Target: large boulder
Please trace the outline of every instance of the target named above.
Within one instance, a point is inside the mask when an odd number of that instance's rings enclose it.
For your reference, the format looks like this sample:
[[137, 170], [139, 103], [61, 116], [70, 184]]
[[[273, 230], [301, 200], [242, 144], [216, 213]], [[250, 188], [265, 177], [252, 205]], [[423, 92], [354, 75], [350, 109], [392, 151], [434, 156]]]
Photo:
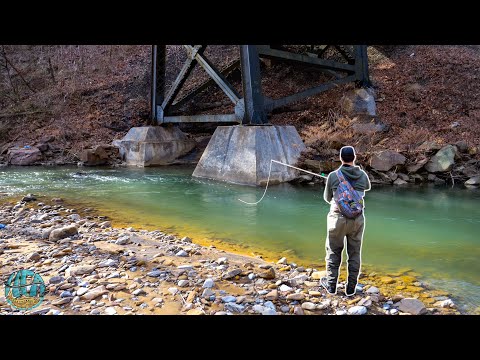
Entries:
[[395, 304], [398, 308], [400, 311], [414, 315], [420, 315], [424, 314], [428, 311], [427, 310], [424, 304], [420, 300], [413, 298], [404, 298], [399, 302]]
[[78, 229], [75, 225], [71, 225], [69, 226], [64, 227], [57, 229], [55, 229], [51, 231], [49, 236], [49, 240], [53, 241], [57, 241], [62, 239], [68, 237], [75, 235], [78, 233]]
[[176, 126], [160, 127], [162, 126], [148, 126], [146, 127], [135, 127], [130, 129], [123, 139], [114, 141], [113, 145], [119, 148], [120, 155], [125, 161], [127, 165], [142, 166], [151, 166], [172, 164], [177, 159], [189, 153], [196, 145], [195, 140], [191, 139]]
[[7, 155], [7, 161], [12, 165], [16, 165], [25, 166], [32, 165], [42, 160], [43, 158], [41, 151], [35, 147], [27, 147], [25, 148], [13, 148], [8, 150]]
[[480, 174], [479, 176], [475, 176], [469, 179], [465, 182], [465, 185], [478, 186], [480, 185]]
[[340, 101], [340, 104], [344, 113], [349, 116], [352, 117], [360, 115], [376, 116], [376, 105], [374, 97], [374, 93], [373, 89], [367, 88], [360, 88], [349, 92], [345, 95], [344, 95]]
[[429, 160], [427, 157], [424, 157], [414, 163], [407, 166], [407, 171], [410, 173], [414, 173], [421, 169]]
[[442, 172], [447, 172], [451, 170], [455, 162], [455, 156], [457, 152], [457, 148], [452, 145], [447, 145], [440, 149], [430, 160], [425, 166], [426, 170], [431, 173]]
[[428, 140], [424, 142], [418, 147], [418, 150], [423, 150], [421, 151], [429, 152], [437, 150], [440, 150], [442, 147], [443, 146], [434, 141], [428, 141]]
[[81, 154], [80, 159], [84, 165], [89, 166], [104, 165], [108, 164], [111, 159], [115, 159], [118, 155], [118, 148], [114, 146], [110, 145], [98, 145], [93, 148], [84, 150]]
[[387, 171], [397, 165], [403, 165], [407, 159], [403, 155], [391, 150], [385, 150], [374, 154], [371, 158], [370, 162], [370, 166], [375, 169], [381, 171]]

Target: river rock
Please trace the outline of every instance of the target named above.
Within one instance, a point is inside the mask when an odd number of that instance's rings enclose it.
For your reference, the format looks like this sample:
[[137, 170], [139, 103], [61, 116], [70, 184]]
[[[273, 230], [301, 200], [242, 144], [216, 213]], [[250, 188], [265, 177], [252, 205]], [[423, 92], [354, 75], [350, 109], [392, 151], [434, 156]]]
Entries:
[[229, 260], [225, 257], [221, 257], [217, 259], [216, 262], [217, 263], [220, 265], [222, 264], [226, 264], [228, 261]]
[[465, 185], [476, 186], [480, 185], [480, 175], [478, 176], [476, 176], [472, 177], [465, 182]]
[[296, 315], [304, 315], [305, 313], [301, 306], [295, 306], [294, 309], [293, 313]]
[[446, 299], [442, 301], [440, 301], [434, 304], [434, 306], [445, 308], [456, 308], [456, 306], [452, 300], [450, 299]]
[[457, 142], [456, 141], [455, 145], [460, 152], [463, 153], [467, 153], [469, 148], [467, 142], [465, 140], [461, 140]]
[[375, 169], [381, 171], [387, 171], [397, 165], [403, 165], [407, 159], [403, 155], [391, 150], [385, 150], [374, 154], [370, 160], [370, 166]]
[[344, 113], [349, 116], [352, 117], [359, 115], [376, 116], [376, 105], [374, 97], [374, 90], [370, 88], [362, 88], [358, 89], [355, 89], [346, 93], [340, 100], [340, 105]]
[[278, 299], [278, 291], [276, 290], [272, 290], [272, 291], [266, 294], [265, 297], [268, 300], [274, 300]]
[[316, 309], [316, 305], [314, 303], [310, 302], [305, 302], [303, 303], [302, 303], [301, 307], [303, 308], [301, 309], [308, 310], [314, 310]]
[[23, 197], [21, 201], [26, 202], [36, 201], [37, 200], [35, 196], [32, 194], [27, 194], [27, 195]]
[[425, 166], [426, 170], [431, 173], [442, 172], [447, 172], [451, 170], [455, 162], [455, 156], [457, 152], [457, 148], [451, 145], [447, 145], [438, 151], [430, 160]]
[[188, 253], [186, 251], [182, 250], [178, 251], [175, 255], [179, 257], [188, 257]]
[[134, 291], [133, 290], [132, 295], [137, 296], [143, 296], [147, 294], [143, 289], [138, 289]]
[[73, 221], [79, 221], [81, 218], [79, 214], [72, 214], [68, 216], [67, 217], [67, 218]]
[[79, 288], [76, 292], [77, 296], [79, 296], [84, 295], [87, 291], [88, 293], [88, 288], [83, 287]]
[[348, 309], [348, 314], [351, 315], [365, 315], [367, 312], [368, 311], [366, 307], [365, 306], [361, 306], [357, 305], [358, 306], [354, 306]]
[[262, 312], [260, 313], [263, 315], [277, 315], [276, 311], [273, 309], [268, 307], [264, 307]]
[[265, 271], [258, 274], [259, 277], [266, 279], [274, 279], [275, 277], [275, 270], [272, 268], [270, 268]]
[[130, 243], [131, 241], [130, 236], [126, 235], [122, 235], [124, 236], [120, 236], [115, 242], [115, 244], [120, 245], [126, 245]]
[[147, 273], [147, 276], [152, 277], [158, 277], [164, 273], [163, 271], [158, 270], [154, 270], [152, 271]]
[[108, 290], [104, 287], [106, 286], [102, 285], [88, 291], [88, 292], [81, 296], [81, 299], [86, 300], [93, 300], [103, 295], [108, 293]]
[[49, 284], [58, 284], [65, 280], [64, 279], [62, 276], [54, 276], [49, 279]]
[[112, 226], [110, 221], [105, 221], [98, 224], [101, 228], [108, 228]]
[[202, 294], [202, 298], [207, 299], [208, 299], [213, 295], [215, 295], [215, 292], [210, 289], [211, 288], [206, 288], [203, 292]]
[[96, 266], [99, 267], [117, 267], [118, 265], [118, 261], [113, 259], [108, 259], [106, 260], [101, 262]]
[[347, 313], [347, 311], [345, 310], [337, 310], [335, 314], [338, 315], [346, 315]]
[[242, 273], [242, 270], [240, 269], [233, 269], [223, 274], [222, 277], [224, 279], [229, 279], [233, 278], [238, 275]]
[[372, 286], [367, 290], [365, 291], [366, 293], [371, 294], [378, 294], [380, 292], [378, 288], [374, 286]]
[[377, 118], [374, 118], [374, 119], [368, 122], [360, 121], [355, 121], [351, 126], [351, 128], [355, 134], [366, 135], [371, 135], [375, 133], [380, 132], [388, 131], [389, 127], [389, 126], [384, 123]]
[[424, 165], [428, 163], [429, 159], [425, 157], [419, 160], [415, 163], [407, 166], [407, 171], [410, 173], [414, 173], [421, 169]]
[[392, 183], [395, 185], [404, 185], [408, 184], [407, 181], [403, 180], [399, 178], [398, 178]]
[[52, 302], [52, 305], [58, 306], [67, 304], [68, 303], [72, 300], [72, 297], [67, 297], [65, 298], [61, 298]]
[[78, 266], [72, 267], [66, 269], [65, 274], [66, 278], [73, 276], [88, 274], [92, 273], [96, 268], [96, 265], [82, 265]]
[[292, 301], [299, 301], [304, 300], [305, 296], [303, 293], [293, 293], [295, 294], [291, 294], [287, 295], [286, 299]]
[[286, 257], [282, 257], [281, 259], [277, 261], [277, 264], [283, 264], [283, 265], [287, 264], [287, 259]]
[[311, 274], [311, 278], [315, 280], [319, 280], [324, 277], [326, 277], [326, 271], [316, 271]]
[[187, 311], [186, 315], [205, 315], [205, 313], [202, 309], [198, 308], [193, 308], [195, 309], [191, 309]]
[[25, 166], [32, 165], [37, 162], [41, 161], [43, 158], [41, 151], [36, 147], [29, 147], [27, 148], [13, 148], [8, 150], [7, 155], [7, 162], [13, 165]]
[[395, 282], [396, 281], [392, 278], [388, 276], [384, 276], [380, 278], [380, 281], [384, 283], [385, 284], [391, 284]]
[[60, 295], [61, 298], [72, 297], [72, 293], [69, 291], [62, 291], [62, 293]]
[[179, 280], [177, 284], [180, 287], [187, 287], [189, 285], [189, 281], [184, 279], [180, 280]]
[[203, 282], [202, 288], [213, 288], [215, 285], [214, 281], [212, 280], [214, 279], [208, 278], [207, 278], [204, 283]]
[[236, 302], [236, 297], [230, 295], [226, 295], [228, 296], [225, 296], [221, 298], [222, 302], [227, 303], [232, 302]]
[[245, 307], [243, 305], [237, 304], [233, 302], [229, 302], [225, 304], [225, 309], [234, 313], [241, 313], [243, 312]]
[[434, 141], [424, 141], [418, 148], [418, 150], [423, 150], [421, 151], [429, 152], [437, 150], [439, 150], [443, 147], [441, 145]]
[[283, 284], [279, 287], [280, 292], [281, 291], [284, 292], [288, 292], [293, 290], [293, 288], [288, 286], [289, 285]]
[[177, 294], [178, 293], [178, 289], [175, 287], [170, 287], [169, 289], [168, 287], [168, 292], [172, 294], [173, 295]]
[[413, 298], [405, 298], [398, 302], [396, 305], [400, 311], [414, 315], [420, 315], [424, 314], [428, 311], [427, 310], [425, 306], [420, 300]]
[[55, 229], [51, 231], [49, 236], [49, 240], [53, 241], [57, 241], [62, 239], [68, 237], [75, 235], [78, 233], [78, 229], [75, 225], [71, 225], [69, 226], [64, 227], [57, 229]]
[[107, 307], [106, 309], [105, 307], [104, 313], [108, 315], [113, 315], [117, 314], [117, 312], [114, 307]]
[[192, 239], [187, 236], [184, 237], [180, 240], [183, 242], [192, 243]]
[[372, 305], [372, 300], [371, 300], [368, 298], [362, 298], [358, 303], [357, 305], [362, 306], [364, 306], [368, 308], [369, 307]]
[[36, 252], [32, 252], [34, 253], [31, 253], [27, 256], [26, 261], [32, 261], [36, 262], [36, 261], [40, 260], [41, 256]]

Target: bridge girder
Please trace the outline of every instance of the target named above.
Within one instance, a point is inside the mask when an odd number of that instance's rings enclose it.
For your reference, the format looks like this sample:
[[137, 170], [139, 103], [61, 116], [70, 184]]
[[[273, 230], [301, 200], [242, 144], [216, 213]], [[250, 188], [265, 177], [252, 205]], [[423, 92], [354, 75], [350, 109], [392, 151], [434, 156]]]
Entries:
[[[257, 125], [268, 124], [268, 116], [273, 110], [284, 107], [292, 103], [328, 90], [345, 83], [354, 82], [359, 86], [370, 86], [368, 67], [367, 46], [363, 45], [346, 46], [338, 45], [326, 45], [322, 46], [314, 52], [314, 45], [310, 45], [312, 52], [301, 54], [291, 52], [279, 45], [240, 45], [240, 59], [232, 62], [222, 69], [218, 69], [205, 55], [206, 45], [182, 45], [187, 53], [187, 58], [170, 89], [166, 92], [165, 80], [166, 62], [166, 45], [152, 45], [151, 91], [151, 119], [154, 124], [173, 123], [217, 122], [228, 123], [240, 123], [248, 125]], [[273, 59], [284, 62], [310, 65], [334, 78], [312, 88], [278, 99], [272, 99], [265, 96], [262, 90], [261, 81], [260, 58]], [[230, 114], [194, 115], [176, 115], [184, 105], [213, 84], [217, 85], [225, 94], [234, 105], [234, 113]], [[197, 65], [202, 67], [208, 75], [208, 79], [180, 98], [178, 96], [189, 76]], [[241, 69], [243, 97], [227, 79], [227, 76], [237, 69]], [[323, 58], [324, 54], [330, 47], [339, 53], [345, 62], [336, 61]]]

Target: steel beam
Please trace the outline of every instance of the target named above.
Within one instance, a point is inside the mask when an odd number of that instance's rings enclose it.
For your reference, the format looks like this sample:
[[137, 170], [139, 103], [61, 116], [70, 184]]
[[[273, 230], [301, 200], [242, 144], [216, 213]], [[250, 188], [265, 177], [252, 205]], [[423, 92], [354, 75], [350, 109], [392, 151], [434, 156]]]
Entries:
[[179, 92], [193, 69], [196, 63], [195, 56], [197, 52], [202, 52], [206, 47], [202, 45], [196, 45], [192, 50], [182, 68], [175, 81], [166, 96], [161, 106], [165, 113], [174, 100], [176, 96]]
[[356, 77], [355, 75], [351, 75], [340, 79], [335, 80], [307, 90], [297, 93], [293, 95], [278, 99], [272, 101], [269, 111], [275, 109], [285, 106], [289, 104], [317, 94], [335, 87], [342, 84], [355, 81]]
[[369, 77], [368, 65], [368, 61], [367, 46], [365, 45], [355, 45], [355, 68], [356, 80], [359, 85], [364, 87], [371, 86], [371, 83]]
[[[194, 56], [196, 60], [205, 70], [208, 74], [215, 82], [233, 103], [236, 104], [239, 100], [240, 96], [236, 90], [226, 79], [212, 64], [203, 54], [197, 52]], [[193, 52], [193, 48], [189, 45], [184, 45], [189, 51]]]
[[334, 45], [334, 47], [350, 65], [355, 63], [355, 58], [348, 48], [344, 48], [340, 45]]
[[240, 45], [240, 57], [242, 73], [242, 79], [245, 113], [243, 123], [256, 124], [264, 124], [268, 122], [264, 104], [264, 98], [262, 93], [260, 65], [259, 60], [259, 56], [255, 45]]
[[215, 122], [233, 122], [237, 123], [239, 122], [235, 114], [219, 114], [215, 115], [206, 114], [202, 115], [178, 116], [168, 116], [164, 117], [163, 122], [166, 123], [194, 123]]
[[[179, 109], [189, 101], [215, 83], [215, 82], [212, 78], [208, 78], [207, 80], [171, 105], [171, 111], [175, 111]], [[220, 71], [223, 77], [227, 77], [230, 74], [240, 66], [240, 60], [235, 60]]]
[[151, 71], [152, 75], [151, 80], [151, 119], [152, 123], [156, 123], [158, 116], [159, 108], [164, 100], [165, 94], [165, 79], [166, 47], [165, 45], [152, 45], [152, 52]]
[[310, 57], [310, 56], [272, 49], [269, 46], [261, 45], [257, 46], [259, 55], [263, 57], [272, 58], [279, 58], [284, 60], [315, 65], [328, 69], [338, 71], [344, 71], [346, 72], [353, 73], [357, 70], [354, 65], [340, 63], [332, 60], [328, 60], [319, 58]]

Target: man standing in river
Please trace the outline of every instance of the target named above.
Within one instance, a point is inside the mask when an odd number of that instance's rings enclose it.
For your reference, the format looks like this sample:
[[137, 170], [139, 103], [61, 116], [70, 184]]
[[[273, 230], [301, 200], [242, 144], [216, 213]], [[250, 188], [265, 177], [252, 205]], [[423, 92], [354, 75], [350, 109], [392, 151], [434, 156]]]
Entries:
[[371, 185], [369, 179], [366, 173], [359, 167], [355, 165], [356, 154], [354, 148], [350, 146], [344, 146], [340, 151], [340, 158], [342, 165], [335, 171], [331, 172], [328, 176], [324, 193], [324, 200], [331, 205], [327, 218], [326, 263], [327, 276], [320, 280], [321, 285], [331, 294], [336, 294], [338, 280], [339, 270], [342, 260], [342, 252], [344, 248], [345, 239], [346, 237], [348, 261], [348, 277], [345, 292], [346, 296], [351, 296], [355, 294], [361, 265], [361, 252], [365, 221], [363, 211], [353, 218], [345, 216], [340, 210], [335, 198], [337, 189], [342, 181], [342, 177], [347, 181], [360, 196], [362, 201], [366, 191], [370, 191]]

